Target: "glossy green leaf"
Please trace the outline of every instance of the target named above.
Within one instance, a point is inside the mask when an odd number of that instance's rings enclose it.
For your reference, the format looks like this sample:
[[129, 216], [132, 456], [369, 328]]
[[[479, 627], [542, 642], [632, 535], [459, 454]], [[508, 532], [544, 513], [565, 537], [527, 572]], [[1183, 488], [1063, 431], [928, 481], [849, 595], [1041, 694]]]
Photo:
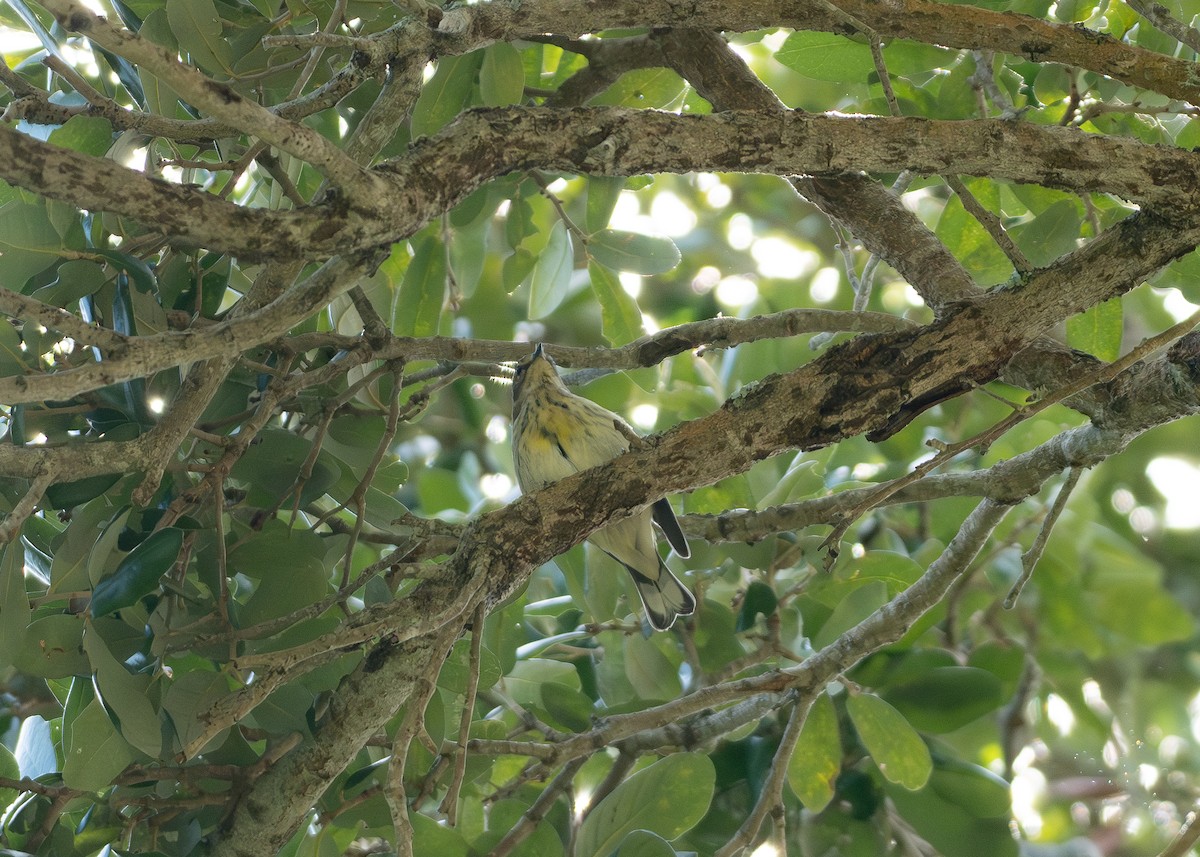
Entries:
[[176, 563], [183, 540], [184, 531], [174, 526], [155, 532], [140, 544], [123, 559], [113, 574], [101, 581], [93, 590], [90, 612], [92, 616], [102, 616], [129, 606], [158, 588], [160, 579]]
[[475, 88], [475, 83], [483, 58], [483, 51], [475, 51], [464, 55], [440, 57], [434, 76], [423, 87], [412, 112], [411, 125], [413, 138], [431, 135], [448, 123], [467, 106]]
[[671, 239], [618, 230], [606, 229], [591, 236], [588, 243], [588, 252], [598, 262], [612, 269], [646, 275], [652, 275], [664, 273], [676, 267], [681, 259], [680, 251]]
[[924, 731], [937, 733], [953, 731], [999, 707], [1004, 701], [1001, 681], [992, 672], [967, 666], [944, 666], [927, 670], [902, 683], [889, 688], [883, 697], [914, 726]]
[[1009, 783], [988, 769], [953, 758], [935, 759], [929, 785], [941, 798], [962, 808], [976, 818], [1007, 818], [1011, 808], [1011, 792]]
[[842, 750], [837, 716], [832, 699], [825, 693], [819, 693], [811, 706], [804, 723], [796, 746], [788, 762], [787, 777], [790, 788], [809, 811], [816, 813], [825, 808], [833, 798], [837, 779], [841, 770]]
[[86, 791], [98, 791], [109, 786], [111, 782], [134, 758], [135, 754], [130, 746], [121, 736], [98, 700], [93, 699], [80, 713], [72, 725], [72, 744], [65, 749], [62, 773], [64, 783], [70, 787]]
[[1088, 353], [1107, 362], [1112, 362], [1120, 356], [1121, 344], [1124, 325], [1124, 311], [1121, 299], [1114, 299], [1094, 305], [1082, 313], [1069, 317], [1066, 322], [1067, 342], [1071, 347]]
[[863, 744], [874, 760], [880, 771], [887, 780], [911, 790], [920, 789], [928, 781], [932, 768], [931, 757], [925, 743], [904, 717], [894, 708], [878, 696], [867, 693], [858, 693], [847, 697], [847, 710]]
[[479, 87], [482, 100], [485, 106], [503, 106], [520, 103], [524, 94], [525, 74], [520, 51], [507, 42], [497, 42], [484, 49], [482, 62], [479, 72]]
[[620, 346], [633, 341], [643, 334], [644, 328], [641, 312], [635, 300], [622, 287], [617, 276], [613, 271], [594, 261], [589, 261], [588, 268], [592, 291], [600, 305], [603, 332], [606, 340], [613, 346]]
[[223, 25], [213, 0], [166, 0], [167, 19], [181, 49], [189, 54], [193, 62], [208, 73], [232, 74], [234, 61], [232, 47], [225, 35]]
[[758, 616], [769, 616], [776, 610], [778, 599], [773, 589], [762, 581], [754, 580], [747, 586], [738, 615], [736, 630], [741, 633], [753, 627]]
[[528, 312], [531, 319], [540, 319], [550, 314], [566, 296], [570, 286], [574, 263], [573, 244], [564, 223], [560, 220], [552, 227], [548, 241], [533, 268], [531, 280]]
[[673, 840], [697, 824], [708, 811], [715, 787], [715, 770], [708, 756], [695, 753], [680, 753], [663, 759], [629, 777], [593, 809], [581, 825], [576, 844], [576, 857], [608, 857], [633, 830], [649, 830], [667, 840]]
[[104, 474], [70, 482], [58, 483], [47, 489], [45, 499], [48, 506], [57, 509], [69, 509], [87, 502], [102, 495], [121, 479], [121, 474]]
[[430, 235], [420, 242], [406, 271], [399, 289], [392, 315], [392, 329], [398, 336], [430, 336], [437, 332], [446, 295], [447, 275], [445, 249], [440, 241]]

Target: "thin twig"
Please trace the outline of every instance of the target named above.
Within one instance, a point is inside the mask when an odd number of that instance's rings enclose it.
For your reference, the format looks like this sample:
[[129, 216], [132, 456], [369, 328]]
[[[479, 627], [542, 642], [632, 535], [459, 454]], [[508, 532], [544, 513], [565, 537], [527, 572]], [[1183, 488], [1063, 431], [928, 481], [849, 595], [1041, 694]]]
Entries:
[[404, 770], [411, 741], [422, 730], [425, 708], [436, 689], [436, 682], [427, 676], [416, 680], [417, 690], [409, 700], [403, 719], [396, 733], [388, 769], [387, 786], [385, 794], [390, 809], [395, 832], [398, 857], [415, 857], [412, 846], [413, 830], [409, 817], [404, 779]]
[[885, 98], [888, 104], [891, 115], [898, 117], [902, 115], [899, 106], [882, 51], [882, 44], [878, 35], [871, 31], [869, 35], [869, 43], [874, 64], [882, 86]]
[[963, 206], [989, 234], [997, 245], [1013, 265], [1019, 274], [1025, 275], [1031, 272], [1034, 267], [1005, 230], [999, 218], [980, 203], [957, 175], [943, 175], [943, 178], [949, 187], [955, 192]]
[[456, 826], [458, 801], [465, 775], [470, 726], [472, 722], [476, 695], [478, 689], [483, 630], [484, 621], [486, 616], [485, 606], [481, 603], [476, 609], [472, 620], [471, 639], [468, 674], [468, 683], [465, 693], [463, 709], [460, 718], [458, 739], [454, 754], [453, 774], [450, 786], [440, 808], [450, 826]]
[[1191, 853], [1192, 848], [1200, 839], [1200, 819], [1196, 810], [1189, 812], [1176, 836], [1160, 854], [1159, 857], [1183, 857]]
[[1024, 587], [1031, 577], [1036, 566], [1042, 555], [1052, 529], [1063, 511], [1070, 495], [1077, 484], [1083, 471], [1079, 468], [1071, 468], [1052, 505], [1039, 532], [1028, 550], [1022, 557], [1022, 573], [1013, 585], [1004, 601], [1004, 609], [1013, 609]]
[[548, 813], [559, 796], [569, 787], [574, 776], [590, 755], [584, 755], [567, 763], [556, 777], [542, 792], [534, 803], [489, 854], [488, 857], [506, 857], [536, 829], [537, 825]]
[[731, 839], [717, 851], [715, 857], [736, 857], [755, 840], [766, 817], [782, 805], [782, 792], [788, 766], [809, 710], [816, 698], [816, 694], [810, 694], [796, 701], [774, 756], [770, 771], [752, 811]]

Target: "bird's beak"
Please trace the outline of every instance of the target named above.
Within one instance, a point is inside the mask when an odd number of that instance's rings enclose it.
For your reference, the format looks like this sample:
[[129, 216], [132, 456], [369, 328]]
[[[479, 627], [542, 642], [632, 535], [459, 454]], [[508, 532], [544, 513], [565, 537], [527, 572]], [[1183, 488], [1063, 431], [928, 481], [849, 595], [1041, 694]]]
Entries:
[[531, 359], [537, 359], [545, 356], [543, 349], [543, 344], [539, 342], [536, 346]]

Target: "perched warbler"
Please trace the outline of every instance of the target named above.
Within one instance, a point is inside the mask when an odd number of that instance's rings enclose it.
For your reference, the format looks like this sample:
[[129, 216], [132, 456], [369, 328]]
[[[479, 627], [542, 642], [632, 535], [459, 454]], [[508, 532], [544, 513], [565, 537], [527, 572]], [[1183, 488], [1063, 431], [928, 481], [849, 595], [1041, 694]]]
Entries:
[[[512, 447], [517, 478], [522, 491], [531, 492], [572, 474], [604, 463], [627, 451], [634, 431], [621, 417], [591, 401], [570, 392], [560, 378], [553, 361], [539, 343], [531, 356], [518, 364], [513, 381]], [[609, 525], [589, 536], [590, 541], [630, 571], [650, 625], [659, 630], [668, 630], [678, 616], [693, 614], [696, 604], [694, 596], [666, 566], [658, 553], [652, 522], [657, 523], [676, 552], [686, 558], [691, 552], [668, 501], [662, 498], [638, 514]]]

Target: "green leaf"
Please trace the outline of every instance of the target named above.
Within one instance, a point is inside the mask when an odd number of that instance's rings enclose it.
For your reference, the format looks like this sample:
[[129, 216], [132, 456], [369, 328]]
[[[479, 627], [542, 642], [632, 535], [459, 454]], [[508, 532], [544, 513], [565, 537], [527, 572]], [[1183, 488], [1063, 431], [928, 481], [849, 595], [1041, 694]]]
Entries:
[[813, 647], [819, 650], [830, 644], [839, 636], [873, 613], [890, 599], [886, 581], [875, 579], [859, 585], [847, 594], [840, 598], [833, 612], [821, 627], [813, 640]]
[[413, 138], [431, 135], [447, 124], [468, 105], [471, 96], [475, 89], [475, 81], [483, 59], [483, 51], [475, 51], [461, 56], [444, 56], [440, 58], [434, 75], [423, 87], [412, 112], [411, 127]]
[[715, 770], [711, 761], [705, 754], [681, 753], [663, 759], [629, 777], [593, 809], [581, 825], [576, 845], [576, 857], [608, 857], [633, 830], [646, 830], [672, 841], [696, 825], [706, 814], [712, 800], [715, 783]]
[[290, 530], [281, 524], [263, 530], [256, 538], [249, 539], [229, 554], [229, 566], [235, 572], [260, 581], [244, 607], [238, 613], [243, 625], [254, 625], [307, 606], [323, 597], [329, 583], [323, 559], [324, 546], [319, 537], [307, 530]]
[[93, 585], [98, 584], [103, 577], [109, 557], [117, 548], [117, 543], [132, 509], [129, 505], [120, 507], [101, 532], [87, 558], [87, 566], [89, 579]]
[[677, 698], [682, 692], [678, 669], [659, 649], [653, 641], [636, 635], [626, 638], [624, 646], [624, 659], [626, 676], [640, 699], [644, 701], [658, 700], [665, 701]]
[[504, 291], [510, 293], [516, 290], [530, 274], [536, 264], [538, 257], [526, 247], [519, 247], [503, 260], [502, 266], [501, 280]]
[[986, 768], [953, 758], [936, 759], [930, 781], [931, 788], [942, 798], [962, 808], [976, 818], [1008, 818], [1011, 808], [1011, 793], [1009, 783]]
[[49, 589], [51, 593], [80, 591], [88, 589], [92, 585], [87, 572], [88, 558], [103, 528], [113, 515], [115, 509], [102, 497], [98, 497], [75, 510], [63, 537], [53, 554], [51, 569], [51, 584]]
[[650, 831], [642, 829], [632, 830], [622, 841], [617, 857], [675, 857], [676, 852], [667, 840]]
[[658, 67], [633, 70], [625, 73], [615, 83], [588, 103], [595, 105], [606, 105], [656, 109], [666, 108], [675, 104], [686, 88], [686, 82], [675, 72], [665, 68]]
[[991, 672], [973, 667], [961, 666], [945, 666], [928, 669], [909, 680], [888, 689], [884, 696], [915, 728], [931, 732], [939, 733], [952, 731], [999, 707], [1004, 701], [1001, 680]]
[[807, 809], [814, 813], [822, 811], [833, 798], [837, 779], [841, 769], [842, 751], [837, 716], [832, 699], [825, 693], [820, 693], [810, 708], [794, 751], [788, 762], [787, 775], [789, 786]]
[[1003, 817], [979, 817], [955, 802], [947, 799], [931, 785], [917, 792], [890, 785], [885, 786], [888, 796], [895, 804], [902, 818], [907, 822], [944, 857], [973, 857], [984, 854], [994, 857], [1017, 857], [1019, 848], [1009, 829], [1010, 819], [1007, 812]]
[[158, 758], [162, 749], [162, 730], [158, 713], [147, 695], [151, 680], [149, 675], [132, 675], [112, 654], [96, 629], [92, 627], [84, 633], [83, 644], [96, 675], [96, 683], [102, 703], [118, 720], [122, 737], [132, 745], [153, 758]]
[[520, 51], [507, 42], [498, 42], [485, 48], [479, 75], [480, 93], [485, 106], [503, 106], [520, 103], [524, 96], [525, 74]]
[[57, 257], [57, 251], [63, 247], [62, 238], [51, 222], [45, 204], [28, 204], [23, 202], [13, 201], [0, 207], [0, 281], [4, 282], [7, 288], [20, 291], [28, 279], [48, 267]]
[[1042, 211], [1032, 220], [1010, 231], [1010, 235], [1015, 239], [1035, 267], [1049, 265], [1059, 257], [1076, 249], [1079, 245], [1081, 230], [1084, 218], [1082, 205], [1077, 199], [1058, 199]]
[[91, 616], [100, 616], [128, 607], [158, 588], [160, 579], [172, 566], [178, 557], [183, 541], [183, 530], [175, 527], [168, 527], [154, 533], [130, 552], [122, 561], [112, 575], [100, 582], [93, 591], [90, 609]]
[[[272, 507], [284, 497], [290, 498], [312, 449], [312, 440], [283, 429], [270, 429], [262, 431], [256, 441], [236, 463], [231, 470], [232, 477], [248, 485], [247, 503], [262, 507]], [[302, 498], [315, 499], [323, 494], [341, 475], [339, 467], [321, 468], [314, 466], [312, 476], [303, 486]], [[329, 460], [319, 453], [316, 464]]]
[[588, 268], [591, 285], [601, 309], [602, 327], [605, 339], [613, 346], [624, 345], [638, 338], [644, 331], [642, 315], [635, 300], [623, 289], [615, 272], [589, 259]]
[[392, 315], [392, 329], [398, 336], [429, 337], [437, 333], [445, 299], [447, 275], [445, 251], [441, 241], [432, 236], [428, 236], [420, 242], [406, 270], [398, 292]]
[[1120, 356], [1120, 348], [1124, 323], [1124, 311], [1121, 299], [1115, 298], [1094, 305], [1082, 313], [1069, 317], [1066, 322], [1067, 342], [1073, 348], [1089, 353], [1098, 358], [1107, 362], [1112, 362]]
[[[17, 780], [21, 778], [21, 773], [17, 760], [7, 746], [0, 744], [0, 778], [11, 780]], [[16, 789], [0, 787], [0, 810], [9, 806], [17, 797], [19, 793]]]
[[104, 474], [74, 481], [56, 484], [47, 489], [45, 497], [47, 506], [57, 509], [70, 509], [102, 495], [122, 478], [121, 474]]
[[134, 751], [121, 736], [98, 700], [93, 699], [80, 713], [72, 725], [72, 744], [65, 749], [62, 773], [64, 783], [69, 787], [89, 791], [98, 791], [109, 786], [111, 782], [134, 758]]
[[231, 45], [225, 37], [222, 22], [213, 0], [167, 0], [166, 7], [167, 20], [178, 42], [180, 49], [188, 53], [195, 64], [209, 73], [232, 74], [234, 61]]
[[[228, 679], [220, 673], [197, 669], [180, 675], [168, 682], [161, 705], [170, 718], [179, 748], [190, 744], [204, 733], [205, 725], [200, 722], [200, 717], [210, 711], [217, 701], [229, 693]], [[213, 744], [222, 739], [219, 735]]]
[[616, 270], [628, 271], [647, 276], [664, 273], [676, 267], [681, 259], [680, 251], [671, 239], [618, 230], [605, 229], [590, 237], [588, 243], [588, 252], [598, 262]]
[[[1007, 279], [1013, 272], [1012, 265], [987, 232], [963, 207], [958, 197], [954, 196], [946, 204], [938, 221], [935, 233], [955, 256], [959, 258], [975, 278], [983, 284], [994, 284]], [[966, 180], [965, 184], [985, 208], [995, 212], [998, 208], [998, 201], [994, 183], [983, 180]]]
[[563, 222], [559, 219], [551, 229], [547, 244], [539, 256], [532, 272], [528, 314], [530, 319], [540, 319], [550, 314], [567, 295], [573, 271], [574, 256], [571, 238]]
[[863, 744], [874, 760], [885, 779], [911, 790], [921, 789], [928, 780], [932, 769], [931, 757], [925, 743], [904, 717], [896, 709], [874, 694], [860, 693], [851, 695], [847, 700], [847, 710]]
[[587, 177], [587, 195], [585, 217], [585, 227], [588, 233], [595, 233], [608, 227], [612, 214], [626, 181], [624, 177], [591, 176]]
[[769, 616], [776, 610], [778, 599], [773, 589], [763, 582], [756, 580], [750, 583], [743, 598], [737, 621], [736, 629], [739, 633], [753, 627], [758, 615]]
[[46, 678], [63, 678], [75, 675], [90, 675], [90, 664], [82, 648], [82, 639], [84, 627], [83, 617], [79, 615], [54, 614], [34, 620], [25, 630], [15, 663], [16, 668], [29, 674]]
[[97, 157], [101, 157], [107, 153], [112, 143], [113, 130], [111, 125], [106, 118], [77, 115], [72, 117], [63, 125], [51, 132], [48, 139], [50, 143]]
[[24, 570], [24, 551], [19, 540], [14, 540], [0, 549], [0, 664], [13, 663], [21, 649], [26, 629], [30, 622], [30, 606], [26, 589]]
[[1106, 584], [1097, 594], [1094, 615], [1103, 625], [1140, 645], [1155, 646], [1185, 640], [1194, 635], [1196, 624], [1191, 613], [1160, 586], [1132, 580]]
[[843, 83], [865, 84], [875, 68], [868, 45], [829, 33], [804, 31], [794, 31], [775, 54], [775, 59], [786, 67], [810, 79]]
[[423, 814], [414, 812], [409, 815], [413, 829], [412, 839], [413, 853], [423, 855], [436, 855], [440, 857], [468, 857], [471, 851], [467, 843], [458, 831], [443, 825]]
[[[149, 72], [143, 67], [138, 67], [138, 74], [148, 107], [154, 112], [173, 119], [179, 111], [179, 98], [177, 93], [157, 76]], [[179, 51], [179, 44], [173, 32], [166, 10], [160, 7], [146, 15], [137, 35], [173, 52]], [[187, 0], [175, 0], [186, 4]]]

